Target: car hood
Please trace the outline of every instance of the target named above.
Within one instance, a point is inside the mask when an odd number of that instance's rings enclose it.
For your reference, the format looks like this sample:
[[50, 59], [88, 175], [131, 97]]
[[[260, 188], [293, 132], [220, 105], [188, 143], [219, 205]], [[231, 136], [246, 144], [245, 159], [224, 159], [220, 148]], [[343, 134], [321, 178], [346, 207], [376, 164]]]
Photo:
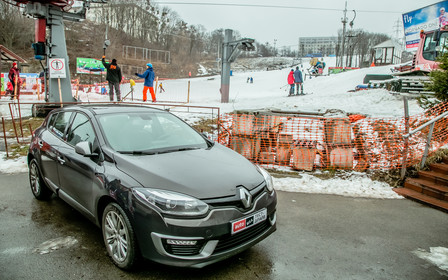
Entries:
[[241, 185], [251, 190], [263, 182], [264, 178], [252, 163], [238, 153], [219, 144], [215, 143], [213, 147], [209, 149], [202, 149], [183, 151], [152, 155], [131, 155], [115, 154], [116, 167], [130, 176], [139, 182], [144, 187], [168, 190], [186, 194], [201, 199], [215, 198], [219, 197], [232, 196], [236, 194], [236, 187]]

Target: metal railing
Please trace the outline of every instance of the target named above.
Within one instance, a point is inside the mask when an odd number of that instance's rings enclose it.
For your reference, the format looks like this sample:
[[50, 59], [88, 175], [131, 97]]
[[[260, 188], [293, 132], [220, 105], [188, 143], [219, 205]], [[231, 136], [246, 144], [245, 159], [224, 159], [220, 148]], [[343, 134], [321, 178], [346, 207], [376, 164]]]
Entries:
[[[403, 137], [406, 143], [408, 142], [408, 138], [427, 127], [430, 126], [430, 127], [426, 142], [425, 149], [422, 159], [420, 163], [420, 168], [423, 168], [426, 162], [427, 156], [428, 158], [429, 149], [432, 138], [434, 127], [436, 122], [448, 116], [448, 112], [445, 112], [433, 119], [408, 132], [407, 134], [403, 135]], [[405, 172], [406, 167], [404, 164], [402, 167], [402, 178], [404, 177], [403, 175]], [[407, 150], [406, 148], [406, 152], [407, 154]]]

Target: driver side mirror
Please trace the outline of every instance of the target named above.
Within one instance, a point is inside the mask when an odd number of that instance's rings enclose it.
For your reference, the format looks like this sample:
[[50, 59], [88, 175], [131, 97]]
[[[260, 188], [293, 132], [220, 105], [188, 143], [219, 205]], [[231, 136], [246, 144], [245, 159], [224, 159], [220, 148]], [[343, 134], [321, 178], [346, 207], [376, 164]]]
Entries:
[[91, 144], [87, 141], [82, 141], [84, 142], [80, 142], [75, 145], [75, 152], [83, 156], [87, 157], [98, 156], [98, 154], [96, 153], [92, 153]]

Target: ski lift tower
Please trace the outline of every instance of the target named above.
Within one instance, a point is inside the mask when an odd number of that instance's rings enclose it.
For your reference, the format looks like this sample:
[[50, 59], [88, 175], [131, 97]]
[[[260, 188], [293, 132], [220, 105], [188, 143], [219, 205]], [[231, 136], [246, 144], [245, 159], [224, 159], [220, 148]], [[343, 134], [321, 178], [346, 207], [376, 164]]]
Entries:
[[[72, 0], [2, 0], [7, 3], [22, 7], [24, 15], [35, 18], [35, 42], [32, 46], [35, 54], [35, 58], [39, 60], [46, 60], [45, 75], [49, 75], [48, 95], [44, 99], [49, 103], [57, 103], [72, 102], [78, 101], [72, 96], [70, 72], [68, 64], [69, 60], [66, 45], [64, 25], [64, 20], [75, 21], [83, 21], [86, 17], [86, 12], [91, 3], [107, 3], [107, 0], [90, 0], [76, 1], [78, 4], [82, 4], [77, 12], [69, 12], [75, 1]], [[49, 38], [46, 38], [47, 30], [47, 26], [49, 30]]]
[[235, 41], [231, 41], [233, 36], [233, 30], [229, 29], [225, 29], [225, 35], [223, 45], [222, 58], [221, 81], [221, 90], [220, 88], [221, 96], [221, 103], [228, 103], [229, 101], [230, 74], [231, 65], [241, 53], [243, 51], [255, 51], [254, 40], [255, 39], [245, 38]]

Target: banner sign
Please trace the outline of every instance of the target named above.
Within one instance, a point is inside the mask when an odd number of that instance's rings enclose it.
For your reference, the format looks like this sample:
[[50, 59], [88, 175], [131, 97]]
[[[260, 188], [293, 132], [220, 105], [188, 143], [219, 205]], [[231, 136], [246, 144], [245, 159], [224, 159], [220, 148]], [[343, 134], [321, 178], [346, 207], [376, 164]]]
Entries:
[[435, 30], [448, 24], [448, 1], [443, 1], [406, 13], [402, 15], [405, 36], [406, 38], [406, 48], [417, 48], [420, 40], [420, 30], [427, 31]]
[[[25, 92], [32, 91], [36, 90], [37, 86], [40, 86], [42, 82], [40, 78], [39, 77], [39, 73], [20, 73], [20, 81], [19, 81], [21, 92]], [[7, 88], [7, 84], [10, 82], [8, 77], [8, 73], [1, 73], [1, 90], [2, 92], [6, 90]]]
[[78, 58], [76, 59], [76, 63], [77, 73], [80, 74], [96, 74], [94, 75], [106, 74], [106, 70], [101, 60], [96, 59], [92, 58]]

